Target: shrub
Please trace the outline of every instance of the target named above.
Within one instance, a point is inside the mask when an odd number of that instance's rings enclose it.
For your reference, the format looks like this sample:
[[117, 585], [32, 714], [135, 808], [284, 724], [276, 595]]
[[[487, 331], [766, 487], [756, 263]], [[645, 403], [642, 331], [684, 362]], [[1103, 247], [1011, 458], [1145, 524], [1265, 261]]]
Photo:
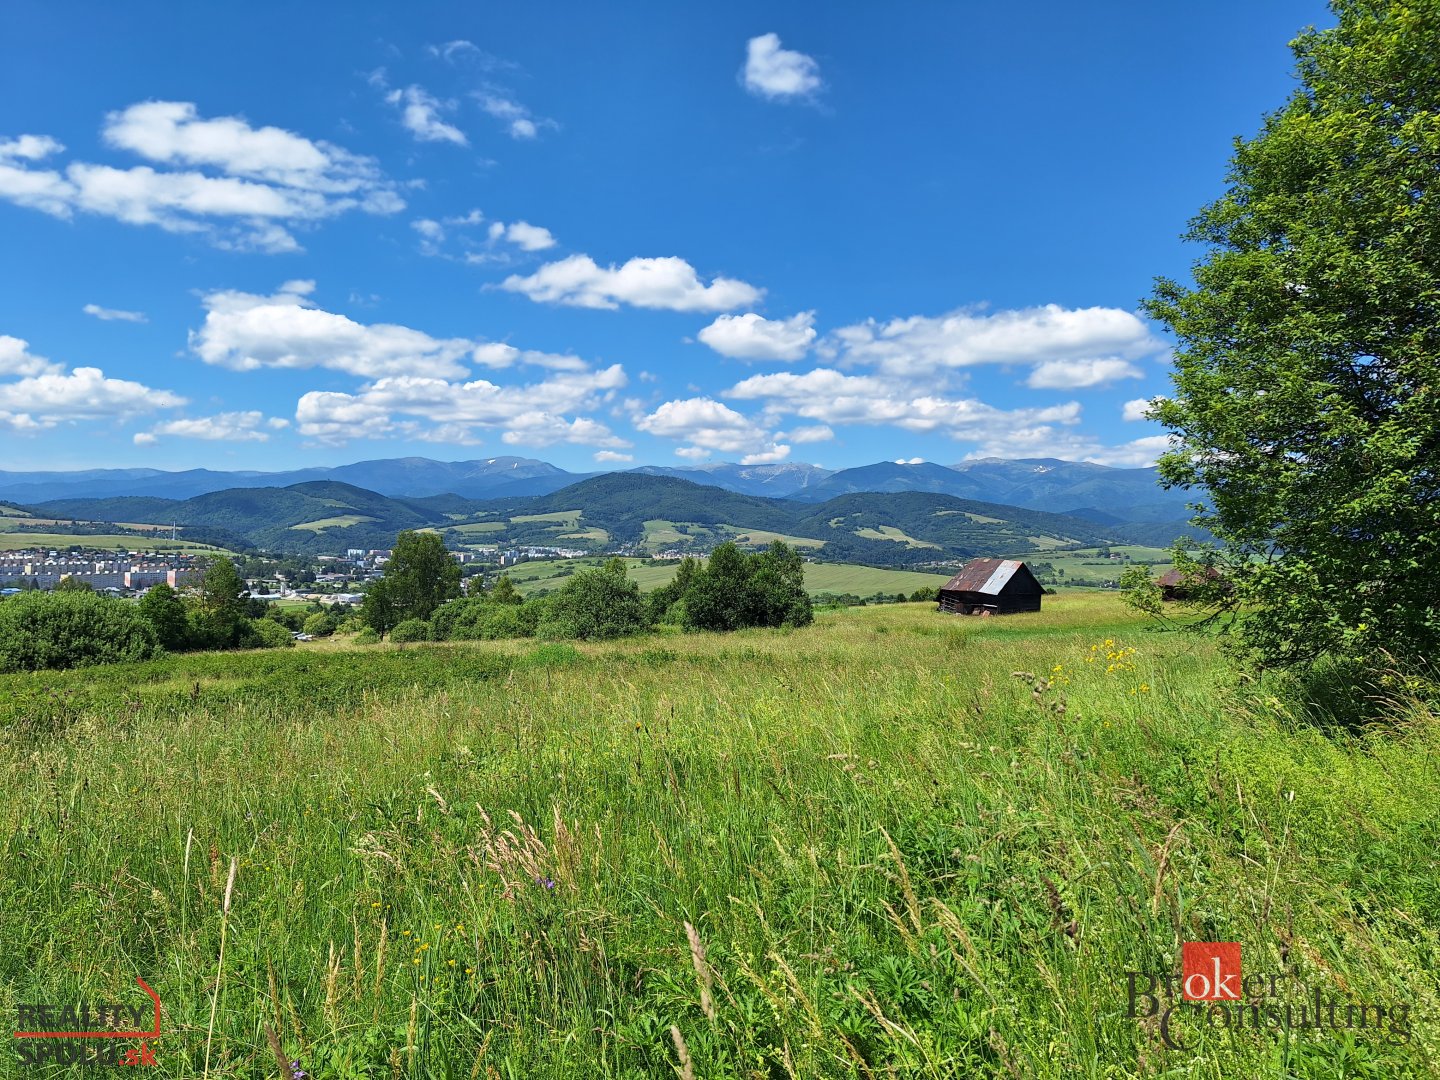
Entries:
[[683, 596], [685, 627], [689, 629], [712, 630], [732, 630], [747, 627], [805, 626], [814, 620], [812, 603], [804, 587], [803, 564], [798, 553], [778, 540], [762, 553], [744, 554], [732, 543], [721, 544], [713, 552], [707, 566], [696, 571]]
[[534, 636], [538, 620], [538, 609], [528, 605], [523, 607], [506, 604], [487, 605], [482, 607], [477, 618], [457, 628], [453, 636], [455, 640], [493, 640]]
[[555, 596], [542, 617], [538, 632], [543, 636], [552, 638], [606, 639], [637, 633], [647, 628], [646, 605], [635, 582], [627, 579], [622, 564], [618, 567], [608, 566], [575, 574]]
[[162, 653], [154, 629], [135, 604], [77, 590], [57, 593], [29, 592], [0, 603], [0, 672], [60, 669], [107, 663], [148, 660]]
[[293, 647], [294, 643], [291, 632], [283, 623], [266, 618], [248, 620], [241, 637], [241, 648], [286, 648]]
[[370, 645], [380, 643], [381, 639], [379, 634], [371, 627], [367, 626], [360, 630], [354, 640], [355, 644], [362, 645]]
[[301, 628], [303, 632], [315, 637], [328, 637], [336, 631], [336, 622], [331, 616], [325, 613], [313, 613], [306, 618]]
[[484, 600], [480, 595], [449, 600], [437, 608], [430, 620], [434, 640], [470, 640], [474, 636], [467, 633], [465, 629], [482, 619], [485, 606]]
[[430, 624], [424, 620], [416, 618], [410, 618], [402, 621], [395, 626], [391, 632], [391, 642], [402, 643], [430, 641], [432, 636]]

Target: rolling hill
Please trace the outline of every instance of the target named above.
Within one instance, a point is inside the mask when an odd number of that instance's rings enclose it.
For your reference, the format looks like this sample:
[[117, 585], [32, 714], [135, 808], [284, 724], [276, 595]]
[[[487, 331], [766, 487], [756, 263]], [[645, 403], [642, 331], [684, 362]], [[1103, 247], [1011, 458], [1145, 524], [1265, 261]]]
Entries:
[[1117, 469], [1091, 463], [1044, 458], [1017, 460], [981, 459], [948, 466], [927, 462], [882, 462], [837, 472], [802, 463], [743, 465], [722, 462], [695, 466], [642, 466], [620, 473], [573, 474], [536, 458], [500, 457], [452, 463], [411, 456], [273, 473], [121, 469], [68, 472], [0, 472], [0, 498], [24, 504], [131, 496], [183, 501], [202, 494], [239, 488], [286, 488], [306, 482], [334, 481], [402, 500], [448, 495], [470, 500], [512, 499], [548, 495], [590, 478], [632, 475], [675, 478], [744, 495], [819, 503], [850, 493], [920, 491], [1087, 518], [1097, 523], [1161, 523], [1168, 528], [1189, 517], [1187, 493], [1161, 489], [1154, 469]]
[[222, 539], [227, 545], [306, 554], [336, 554], [350, 548], [385, 548], [404, 528], [440, 531], [452, 546], [553, 546], [599, 551], [620, 548], [640, 552], [704, 550], [727, 538], [758, 546], [782, 538], [821, 560], [898, 567], [950, 562], [978, 555], [1037, 553], [1122, 542], [1166, 542], [1174, 536], [1164, 524], [1113, 523], [928, 491], [850, 492], [819, 503], [744, 494], [672, 476], [630, 472], [602, 474], [547, 494], [473, 501], [453, 494], [401, 499], [334, 480], [308, 481], [284, 487], [246, 487], [202, 494], [183, 500], [130, 496], [102, 499], [64, 499], [35, 504], [34, 511], [48, 518], [181, 526], [190, 534]]

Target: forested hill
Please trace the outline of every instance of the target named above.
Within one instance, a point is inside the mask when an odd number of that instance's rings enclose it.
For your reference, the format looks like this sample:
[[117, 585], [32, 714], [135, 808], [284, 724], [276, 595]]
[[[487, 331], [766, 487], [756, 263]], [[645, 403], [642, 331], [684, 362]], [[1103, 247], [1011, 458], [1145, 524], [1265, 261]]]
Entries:
[[440, 532], [453, 547], [482, 544], [535, 545], [604, 550], [625, 546], [642, 551], [703, 550], [727, 538], [761, 545], [778, 536], [798, 542], [819, 559], [901, 566], [988, 554], [1035, 552], [1124, 541], [1122, 526], [927, 492], [860, 493], [843, 495], [820, 504], [746, 495], [673, 477], [621, 472], [595, 477], [547, 495], [480, 502], [448, 494], [417, 499], [392, 498], [336, 481], [306, 482], [286, 488], [239, 488], [178, 500], [132, 497], [52, 501], [33, 508], [47, 518], [172, 525], [234, 539], [236, 545], [273, 551], [315, 554], [342, 553], [348, 548], [388, 548], [402, 529], [428, 529]]

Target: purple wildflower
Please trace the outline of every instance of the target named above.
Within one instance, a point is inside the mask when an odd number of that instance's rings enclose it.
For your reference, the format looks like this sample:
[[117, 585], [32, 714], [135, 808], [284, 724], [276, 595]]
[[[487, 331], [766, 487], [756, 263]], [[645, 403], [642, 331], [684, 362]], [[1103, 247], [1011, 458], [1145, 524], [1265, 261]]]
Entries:
[[298, 1059], [290, 1062], [291, 1074], [291, 1080], [306, 1080], [309, 1074], [302, 1070]]
[[536, 877], [535, 880], [537, 885], [539, 885], [548, 890], [553, 890], [555, 887], [555, 881], [547, 877]]

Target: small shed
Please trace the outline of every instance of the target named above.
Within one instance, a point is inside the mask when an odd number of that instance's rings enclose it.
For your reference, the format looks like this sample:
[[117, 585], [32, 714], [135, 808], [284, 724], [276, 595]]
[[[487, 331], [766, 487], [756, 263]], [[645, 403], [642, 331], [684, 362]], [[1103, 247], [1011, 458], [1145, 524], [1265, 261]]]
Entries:
[[939, 590], [939, 610], [946, 613], [972, 615], [994, 615], [1040, 611], [1043, 587], [1023, 561], [992, 558], [979, 558], [971, 561]]
[[1158, 578], [1155, 583], [1160, 590], [1163, 601], [1178, 601], [1188, 599], [1193, 588], [1202, 582], [1214, 582], [1222, 576], [1215, 568], [1206, 566], [1198, 572], [1184, 573], [1177, 569], [1172, 569]]

